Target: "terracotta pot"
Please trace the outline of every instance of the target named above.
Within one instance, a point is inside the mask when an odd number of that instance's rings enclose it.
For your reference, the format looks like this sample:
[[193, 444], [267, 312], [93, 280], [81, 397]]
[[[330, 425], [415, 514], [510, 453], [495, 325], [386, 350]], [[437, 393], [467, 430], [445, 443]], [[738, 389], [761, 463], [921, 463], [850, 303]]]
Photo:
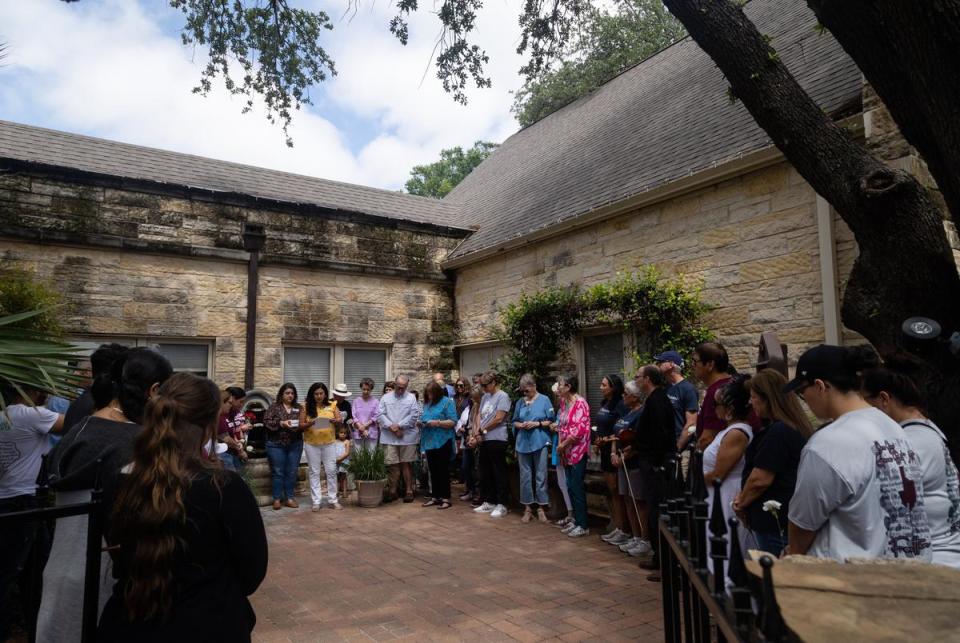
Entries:
[[358, 494], [358, 505], [362, 507], [376, 507], [380, 505], [382, 501], [384, 487], [387, 481], [386, 479], [373, 481], [361, 480], [355, 480], [357, 486]]

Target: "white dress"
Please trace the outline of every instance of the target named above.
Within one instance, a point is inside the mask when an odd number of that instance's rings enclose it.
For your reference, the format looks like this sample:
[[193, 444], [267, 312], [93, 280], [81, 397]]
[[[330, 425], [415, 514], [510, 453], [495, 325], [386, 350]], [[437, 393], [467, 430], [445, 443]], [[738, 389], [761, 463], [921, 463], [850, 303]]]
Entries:
[[[746, 458], [742, 456], [730, 470], [722, 482], [720, 489], [720, 496], [725, 524], [735, 515], [732, 506], [732, 502], [741, 489], [742, 475]], [[739, 430], [746, 434], [749, 443], [753, 437], [752, 428], [748, 424], [741, 422], [736, 422], [719, 432], [715, 438], [703, 453], [703, 473], [714, 470], [722, 441], [729, 432]], [[714, 505], [714, 486], [708, 480], [706, 484], [707, 490], [708, 515], [712, 517]], [[738, 532], [742, 552], [746, 552], [747, 547], [751, 545], [751, 541], [748, 537], [749, 533], [746, 528], [740, 528]], [[708, 526], [708, 538], [711, 536]], [[711, 559], [710, 566], [712, 570], [713, 563]]]

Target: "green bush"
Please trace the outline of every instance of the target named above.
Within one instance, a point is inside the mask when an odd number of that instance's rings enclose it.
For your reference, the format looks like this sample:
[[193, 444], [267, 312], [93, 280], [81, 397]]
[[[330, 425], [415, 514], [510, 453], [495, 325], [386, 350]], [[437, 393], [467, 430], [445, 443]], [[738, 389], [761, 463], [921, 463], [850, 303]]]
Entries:
[[30, 273], [17, 269], [1, 269], [0, 274], [0, 315], [13, 315], [30, 311], [42, 311], [37, 314], [10, 324], [10, 328], [23, 328], [40, 334], [51, 339], [57, 339], [63, 337], [63, 329], [59, 319], [66, 313], [62, 305], [64, 297], [48, 283], [40, 280]]
[[387, 468], [385, 462], [385, 457], [383, 449], [377, 448], [370, 450], [362, 447], [360, 448], [352, 448], [347, 467], [349, 473], [353, 475], [354, 479], [360, 481], [377, 481], [386, 479], [387, 475]]

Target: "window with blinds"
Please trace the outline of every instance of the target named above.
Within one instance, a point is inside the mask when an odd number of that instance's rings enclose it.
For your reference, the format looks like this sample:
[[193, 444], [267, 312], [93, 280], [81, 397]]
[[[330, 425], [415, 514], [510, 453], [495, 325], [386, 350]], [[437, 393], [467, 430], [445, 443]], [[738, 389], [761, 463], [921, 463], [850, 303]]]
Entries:
[[478, 348], [465, 348], [461, 349], [459, 355], [460, 370], [460, 375], [469, 381], [474, 373], [482, 373], [491, 369], [493, 363], [506, 352], [506, 348], [500, 345], [496, 345]]
[[361, 379], [368, 377], [374, 380], [374, 394], [378, 396], [386, 380], [386, 351], [382, 349], [345, 349], [343, 351], [343, 381], [352, 392], [359, 392]]
[[585, 381], [581, 383], [581, 395], [587, 399], [591, 413], [591, 420], [595, 419], [603, 399], [600, 389], [600, 384], [603, 378], [610, 374], [615, 374], [621, 377], [624, 366], [624, 346], [622, 332], [613, 334], [588, 336], [583, 337], [584, 357], [584, 367]]
[[158, 343], [155, 348], [170, 361], [175, 372], [188, 372], [207, 378], [209, 366], [209, 346], [204, 344], [188, 344]]
[[330, 382], [331, 368], [331, 348], [314, 348], [284, 347], [283, 376], [283, 381], [293, 383], [297, 390], [298, 396], [298, 402], [302, 402], [311, 384], [315, 382], [322, 382], [330, 388], [335, 384]]

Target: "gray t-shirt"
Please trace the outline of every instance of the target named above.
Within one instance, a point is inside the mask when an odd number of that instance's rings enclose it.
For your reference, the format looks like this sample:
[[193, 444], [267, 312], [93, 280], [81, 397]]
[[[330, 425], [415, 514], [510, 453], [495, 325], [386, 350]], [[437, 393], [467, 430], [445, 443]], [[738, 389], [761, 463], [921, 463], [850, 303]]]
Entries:
[[[492, 394], [487, 393], [482, 396], [480, 410], [480, 426], [484, 427], [488, 426], [487, 434], [483, 437], [485, 441], [507, 441], [508, 437], [507, 422], [510, 417], [511, 403], [508, 394], [501, 390], [499, 390]], [[499, 411], [505, 411], [504, 420], [499, 424], [491, 426], [487, 424], [494, 416]]]
[[58, 418], [58, 414], [44, 407], [21, 404], [11, 404], [0, 417], [0, 499], [10, 498], [25, 495], [32, 495], [36, 493], [36, 482], [42, 462], [42, 457], [49, 449], [48, 435]]
[[957, 470], [948, 450], [946, 438], [936, 425], [928, 419], [905, 420], [902, 425], [909, 441], [918, 454], [922, 465], [923, 493], [924, 503], [932, 535], [932, 559], [934, 563], [960, 568], [960, 483]]
[[931, 532], [924, 505], [921, 461], [901, 427], [882, 412], [872, 407], [849, 412], [816, 432], [809, 440], [801, 453], [796, 490], [790, 502], [789, 518], [797, 527], [818, 532], [807, 554], [842, 561], [850, 558], [913, 558], [927, 561], [931, 560]]

